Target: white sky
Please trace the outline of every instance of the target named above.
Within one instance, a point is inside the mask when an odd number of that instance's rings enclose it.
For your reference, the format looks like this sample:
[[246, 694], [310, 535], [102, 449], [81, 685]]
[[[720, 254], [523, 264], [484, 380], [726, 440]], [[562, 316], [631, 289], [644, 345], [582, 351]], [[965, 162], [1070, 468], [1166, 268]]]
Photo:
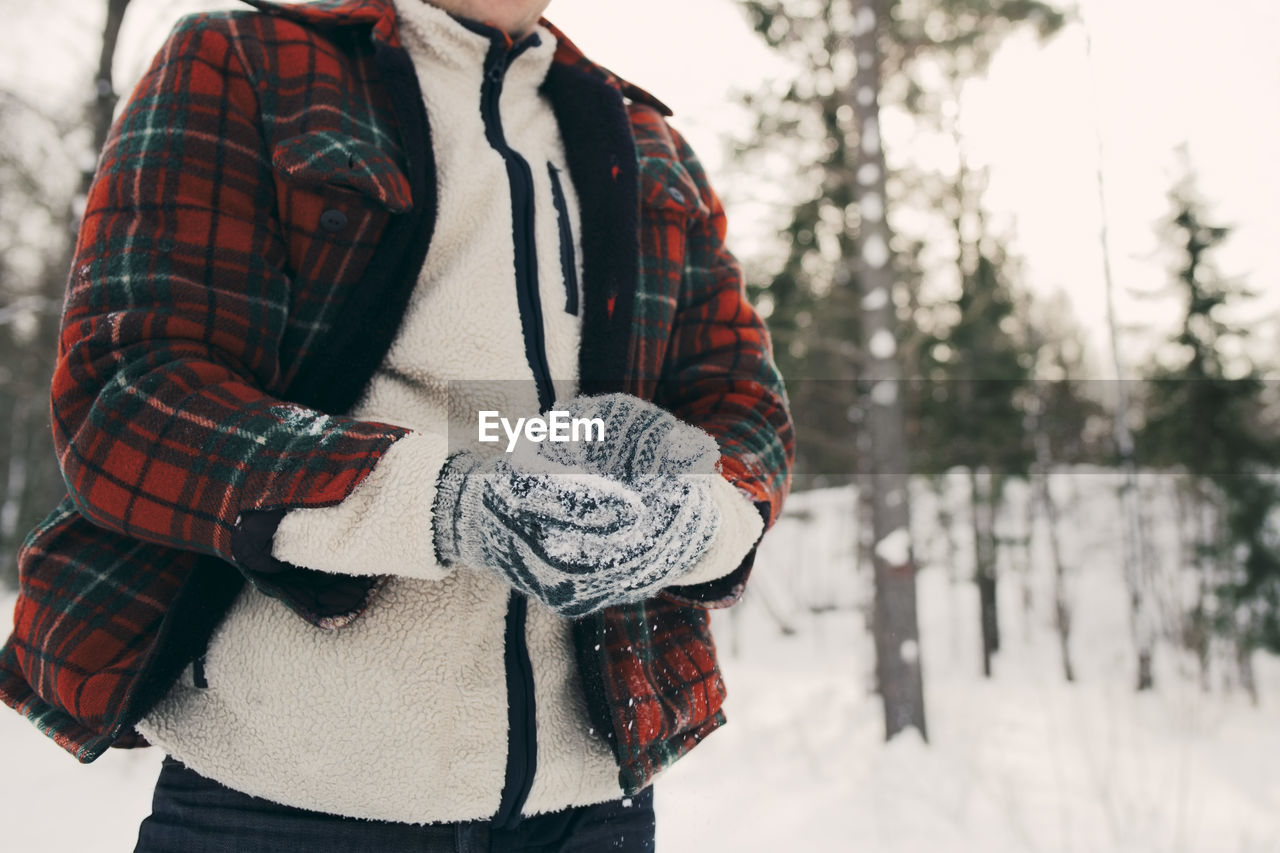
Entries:
[[[1221, 0], [1212, 6], [1187, 0], [1082, 0], [1094, 36], [1094, 71], [1086, 64], [1082, 29], [1073, 25], [1046, 45], [1019, 36], [1002, 49], [986, 79], [971, 85], [960, 117], [972, 160], [992, 165], [988, 205], [1014, 238], [1014, 248], [1025, 260], [1028, 286], [1039, 294], [1065, 290], [1094, 343], [1099, 375], [1110, 375], [1104, 332], [1105, 303], [1097, 235], [1100, 221], [1095, 180], [1098, 129], [1103, 137], [1114, 265], [1128, 362], [1135, 363], [1174, 315], [1173, 302], [1134, 298], [1132, 290], [1157, 291], [1166, 280], [1165, 259], [1155, 254], [1154, 222], [1167, 212], [1166, 194], [1176, 174], [1176, 147], [1184, 141], [1214, 218], [1238, 229], [1219, 257], [1226, 272], [1243, 275], [1263, 296], [1244, 318], [1254, 323], [1260, 352], [1272, 354], [1280, 340], [1280, 260], [1274, 249], [1280, 229], [1280, 159], [1273, 154], [1280, 132], [1280, 55], [1273, 43], [1280, 31], [1280, 5], [1271, 0]], [[787, 70], [754, 36], [731, 0], [553, 0], [547, 15], [590, 56], [663, 99], [676, 111], [675, 123], [701, 154], [722, 196], [741, 196], [743, 177], [723, 168], [723, 134], [743, 126], [733, 93], [753, 88]], [[51, 104], [76, 96], [96, 53], [92, 43], [104, 2], [0, 0], [0, 12], [10, 24], [0, 35], [0, 86], [19, 88]], [[193, 9], [237, 4], [196, 0], [134, 0], [125, 26], [117, 72], [122, 85], [136, 77], [177, 16]], [[762, 227], [750, 208], [730, 209], [731, 237], [740, 256], [751, 257]], [[886, 127], [886, 145], [892, 158], [895, 140]]]
[[[1075, 26], [1043, 48], [1024, 38], [1008, 44], [984, 84], [974, 86], [962, 120], [976, 151], [992, 163], [991, 206], [1016, 215], [1018, 248], [1028, 261], [1033, 285], [1040, 289], [1062, 288], [1069, 294], [1083, 323], [1100, 338], [1106, 316], [1097, 230], [1099, 226], [1096, 180], [1098, 129], [1103, 136], [1108, 218], [1121, 324], [1129, 328], [1167, 318], [1174, 305], [1132, 297], [1132, 291], [1157, 291], [1168, 279], [1165, 258], [1157, 256], [1154, 223], [1168, 212], [1167, 192], [1178, 174], [1177, 146], [1184, 141], [1213, 220], [1238, 229], [1218, 257], [1225, 273], [1242, 275], [1262, 297], [1240, 318], [1255, 324], [1261, 351], [1274, 359], [1280, 294], [1275, 286], [1280, 264], [1274, 250], [1280, 229], [1280, 162], [1273, 153], [1279, 127], [1280, 56], [1273, 44], [1280, 27], [1280, 6], [1267, 0], [1224, 0], [1213, 6], [1181, 0], [1090, 0], [1085, 7], [1093, 34], [1095, 63], [1093, 73], [1086, 64], [1083, 31]], [[1136, 329], [1130, 336], [1135, 354], [1144, 335]]]

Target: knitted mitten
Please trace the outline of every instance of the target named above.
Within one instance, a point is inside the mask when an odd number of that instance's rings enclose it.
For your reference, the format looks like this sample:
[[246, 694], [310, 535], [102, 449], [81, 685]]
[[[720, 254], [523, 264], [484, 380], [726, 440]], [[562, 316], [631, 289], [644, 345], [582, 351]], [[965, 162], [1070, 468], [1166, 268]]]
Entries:
[[[574, 419], [600, 420], [603, 424], [603, 441], [544, 442], [537, 446], [537, 453], [543, 458], [568, 467], [608, 477], [626, 483], [641, 486], [663, 479], [679, 478], [684, 475], [710, 475], [716, 473], [715, 465], [719, 457], [718, 445], [708, 433], [677, 418], [666, 410], [632, 395], [614, 393], [599, 396], [576, 397], [566, 402], [557, 402], [553, 409], [566, 412]], [[520, 452], [529, 453], [526, 446]]]
[[576, 617], [613, 605], [645, 600], [694, 566], [710, 545], [721, 518], [705, 478], [656, 478], [637, 485], [548, 463], [518, 469], [502, 459], [486, 460], [465, 450], [450, 457], [442, 469], [433, 510], [435, 546], [440, 563], [488, 567], [516, 590], [536, 598], [564, 617]]

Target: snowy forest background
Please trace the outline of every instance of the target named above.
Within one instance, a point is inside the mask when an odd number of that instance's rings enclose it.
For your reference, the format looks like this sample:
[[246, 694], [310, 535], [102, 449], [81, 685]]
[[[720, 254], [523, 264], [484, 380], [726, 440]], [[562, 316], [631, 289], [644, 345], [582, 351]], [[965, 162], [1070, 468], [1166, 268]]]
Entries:
[[[1140, 104], [1123, 139], [1086, 127], [1080, 151], [1099, 226], [1069, 253], [1097, 261], [1087, 286], [1100, 289], [1103, 309], [1078, 322], [1070, 276], [1046, 287], [1007, 203], [993, 205], [1003, 166], [970, 143], [991, 128], [975, 128], [965, 111], [1004, 55], [1078, 43], [1091, 60], [1097, 5], [1024, 0], [726, 0], [746, 37], [778, 61], [762, 85], [738, 89], [735, 119], [716, 131], [726, 151], [706, 157], [736, 225], [753, 301], [767, 314], [798, 425], [796, 492], [762, 550], [746, 601], [715, 618], [730, 691], [730, 724], [658, 785], [660, 850], [1280, 850], [1280, 657], [1280, 500], [1275, 283], [1230, 253], [1246, 222], [1225, 218], [1204, 192], [1195, 147], [1173, 138], [1148, 154], [1170, 164], [1150, 219], [1112, 218], [1107, 150], [1143, 139]], [[82, 0], [36, 5], [0, 0], [8, 24], [0, 73], [0, 607], [8, 618], [21, 539], [62, 494], [48, 433], [47, 396], [62, 291], [79, 204], [114, 109], [174, 19], [187, 11], [232, 5], [191, 0]], [[117, 751], [82, 769], [13, 713], [0, 715], [0, 813], [19, 850], [125, 849], [146, 809], [159, 755]], [[1218, 33], [1280, 26], [1274, 7], [1232, 0]], [[1256, 78], [1232, 81], [1273, 114], [1280, 60], [1258, 55]], [[1188, 2], [1162, 2], [1155, 16], [1193, 17], [1214, 12]], [[82, 831], [57, 818], [71, 798], [91, 811]], [[573, 0], [556, 0], [548, 14], [572, 35]], [[1143, 228], [1151, 249], [1136, 257], [1115, 245]], [[1086, 103], [1116, 80], [1080, 79]], [[1259, 176], [1257, 194], [1280, 198], [1273, 171]], [[30, 73], [57, 55], [57, 81]], [[1263, 123], [1236, 130], [1242, 139], [1275, 129]], [[1030, 119], [1010, 104], [1008, 128]], [[45, 43], [64, 30], [71, 48]]]

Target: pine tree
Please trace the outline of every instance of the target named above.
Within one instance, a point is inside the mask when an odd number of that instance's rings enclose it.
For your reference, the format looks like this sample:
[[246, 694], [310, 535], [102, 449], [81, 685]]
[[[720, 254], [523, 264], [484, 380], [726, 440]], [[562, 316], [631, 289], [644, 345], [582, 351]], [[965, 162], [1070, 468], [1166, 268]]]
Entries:
[[1105, 414], [1101, 403], [1088, 397], [1080, 377], [1085, 374], [1083, 337], [1072, 317], [1064, 296], [1059, 294], [1049, 300], [1046, 307], [1023, 321], [1028, 335], [1028, 349], [1036, 362], [1027, 405], [1027, 430], [1031, 437], [1034, 459], [1030, 474], [1034, 497], [1033, 507], [1043, 516], [1053, 574], [1053, 622], [1058, 637], [1060, 661], [1065, 681], [1075, 681], [1075, 669], [1071, 652], [1074, 604], [1069, 581], [1074, 573], [1064, 554], [1060, 534], [1060, 508], [1050, 484], [1055, 468], [1090, 463], [1099, 464], [1113, 455], [1101, 439], [1105, 434]]
[[[866, 366], [858, 287], [843, 260], [855, 255], [853, 239], [865, 206], [854, 165], [859, 141], [854, 115], [860, 104], [853, 79], [859, 65], [848, 34], [855, 30], [854, 8], [848, 0], [740, 0], [754, 30], [797, 69], [795, 76], [744, 98], [757, 121], [751, 138], [737, 147], [736, 161], [744, 173], [769, 174], [789, 189], [793, 200], [781, 218], [781, 253], [751, 288], [752, 298], [765, 307], [797, 423], [797, 475], [819, 475], [836, 482], [857, 466], [857, 446], [847, 438], [848, 426], [863, 416], [863, 399], [854, 380]], [[1065, 18], [1052, 6], [1033, 0], [879, 0], [870, 6], [878, 21], [881, 90], [875, 94], [879, 110], [907, 111], [925, 123], [939, 124], [965, 79], [983, 70], [1002, 41], [1017, 27], [1032, 27], [1045, 37], [1059, 30]], [[889, 249], [895, 282], [891, 294], [899, 356], [909, 375], [923, 336], [908, 312], [927, 273], [916, 265], [924, 236], [897, 229]], [[937, 204], [936, 177], [909, 170], [885, 175], [886, 193], [872, 198], [890, 218], [898, 207], [924, 211]], [[940, 89], [934, 81], [940, 74], [949, 82]]]
[[1007, 479], [1026, 475], [1031, 461], [1031, 442], [1026, 430], [1024, 406], [1029, 396], [1033, 357], [1026, 349], [1025, 334], [1018, 340], [1014, 296], [1001, 271], [1003, 254], [996, 241], [979, 241], [977, 245], [961, 245], [961, 290], [954, 303], [957, 322], [934, 332], [933, 343], [922, 354], [922, 388], [915, 396], [925, 470], [941, 472], [960, 465], [968, 470], [970, 478], [975, 574], [979, 595], [983, 672], [990, 676], [992, 655], [1000, 648], [996, 566], [997, 550], [994, 523]]
[[1211, 256], [1230, 236], [1229, 228], [1209, 223], [1189, 175], [1173, 189], [1169, 236], [1181, 255], [1174, 284], [1185, 305], [1180, 326], [1151, 370], [1145, 403], [1146, 419], [1137, 444], [1145, 465], [1181, 471], [1197, 516], [1208, 521], [1195, 535], [1194, 549], [1201, 593], [1189, 612], [1187, 635], [1199, 637], [1202, 666], [1208, 667], [1207, 643], [1210, 635], [1224, 636], [1236, 645], [1241, 680], [1253, 692], [1249, 653], [1259, 645], [1280, 651], [1280, 554], [1270, 516], [1280, 500], [1276, 479], [1280, 442], [1263, 423], [1267, 401], [1260, 371], [1247, 355], [1248, 327], [1230, 320], [1231, 311], [1251, 299], [1252, 293], [1218, 273]]
[[743, 151], [743, 159], [781, 157], [794, 164], [798, 200], [784, 230], [791, 238], [781, 272], [764, 295], [789, 381], [796, 420], [801, 474], [814, 465], [837, 464], [859, 472], [873, 536], [872, 556], [876, 571], [875, 632], [878, 687], [884, 700], [887, 737], [909, 726], [925, 732], [916, 625], [914, 569], [910, 548], [906, 480], [909, 473], [902, 378], [917, 337], [900, 309], [916, 300], [914, 270], [902, 261], [910, 242], [894, 237], [890, 213], [901, 197], [887, 171], [881, 140], [881, 112], [887, 105], [922, 106], [913, 68], [942, 56], [962, 53], [970, 69], [980, 68], [1013, 22], [1035, 19], [1052, 29], [1061, 19], [1051, 8], [1036, 2], [937, 0], [917, 5], [901, 0], [741, 0], [755, 28], [768, 43], [794, 61], [800, 71], [793, 82], [752, 100], [758, 119], [756, 144]]

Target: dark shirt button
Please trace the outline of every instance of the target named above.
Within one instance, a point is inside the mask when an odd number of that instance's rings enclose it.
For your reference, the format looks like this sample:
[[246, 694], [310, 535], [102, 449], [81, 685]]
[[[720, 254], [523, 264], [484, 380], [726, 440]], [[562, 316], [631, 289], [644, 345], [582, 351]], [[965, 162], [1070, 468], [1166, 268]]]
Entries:
[[685, 204], [685, 196], [679, 189], [672, 187], [668, 191], [671, 198], [678, 204]]
[[348, 218], [341, 210], [335, 209], [330, 209], [323, 212], [320, 218], [320, 224], [323, 229], [331, 233], [340, 231], [348, 224]]

